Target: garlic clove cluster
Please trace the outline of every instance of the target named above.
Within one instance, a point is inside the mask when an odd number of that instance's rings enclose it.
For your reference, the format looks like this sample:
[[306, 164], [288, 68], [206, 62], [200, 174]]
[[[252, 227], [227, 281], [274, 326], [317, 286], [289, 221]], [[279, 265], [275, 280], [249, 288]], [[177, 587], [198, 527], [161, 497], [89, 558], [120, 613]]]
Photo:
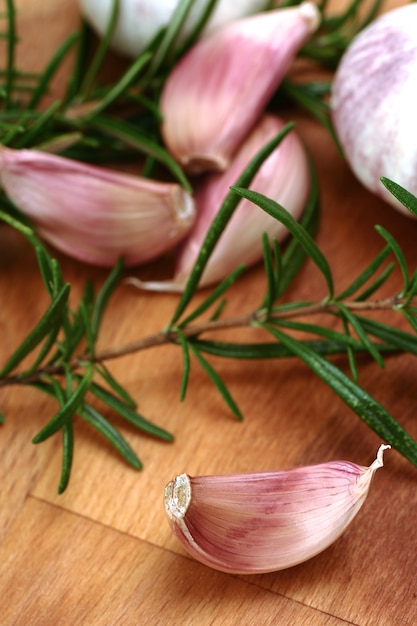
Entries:
[[287, 568], [303, 562], [324, 550], [340, 536], [356, 515], [366, 499], [374, 473], [383, 465], [383, 451], [391, 446], [381, 445], [373, 463], [367, 468], [348, 461], [337, 461], [279, 471], [233, 475], [192, 477], [182, 473], [167, 484], [164, 494], [164, 505], [172, 530], [189, 553], [204, 564], [225, 572], [241, 574], [263, 573]]
[[[141, 282], [131, 278], [129, 282], [145, 289], [161, 291], [182, 291], [184, 288], [211, 224], [231, 186], [258, 151], [284, 128], [285, 124], [283, 120], [271, 114], [264, 114], [237, 151], [228, 169], [223, 172], [208, 174], [196, 181], [194, 192], [196, 217], [193, 227], [180, 247], [177, 259], [174, 279], [166, 282]], [[242, 263], [249, 267], [262, 258], [262, 233], [267, 233], [269, 238], [281, 241], [287, 236], [288, 232], [284, 226], [251, 202], [245, 200], [241, 200], [209, 259], [198, 286], [204, 287], [217, 283]], [[297, 219], [301, 214], [307, 201], [310, 185], [309, 163], [305, 150], [296, 132], [292, 129], [260, 167], [251, 184], [251, 189], [261, 192], [282, 205]]]
[[[141, 53], [157, 34], [160, 30], [168, 25], [180, 0], [119, 0], [118, 20], [112, 41], [112, 46], [120, 52], [126, 55], [135, 57]], [[205, 32], [209, 32], [228, 22], [265, 9], [270, 3], [266, 0], [239, 0], [239, 2], [230, 2], [230, 0], [218, 0], [214, 9], [205, 27]], [[105, 33], [111, 13], [114, 0], [77, 0], [83, 15], [100, 36]], [[182, 31], [182, 39], [194, 29], [207, 3], [206, 0], [194, 0]]]
[[384, 187], [380, 180], [381, 176], [388, 177], [417, 196], [417, 7], [415, 3], [391, 10], [378, 18], [356, 36], [343, 57], [336, 72], [332, 86], [331, 109], [334, 126], [347, 160], [354, 174], [367, 189], [381, 197], [390, 204], [411, 217], [411, 213]]
[[88, 263], [111, 267], [122, 257], [126, 265], [142, 263], [155, 258], [175, 246], [191, 228], [195, 215], [193, 198], [179, 184], [158, 182], [85, 164], [66, 158], [34, 150], [14, 150], [2, 147], [0, 151], [0, 184], [11, 200], [21, 211], [31, 219], [41, 237], [68, 255]]
[[227, 168], [233, 155], [259, 117], [289, 68], [297, 52], [319, 25], [319, 13], [317, 7], [310, 1], [295, 7], [265, 12], [233, 22], [199, 40], [180, 60], [166, 80], [161, 94], [160, 107], [163, 117], [161, 130], [164, 141], [170, 152], [188, 172], [197, 173], [212, 170], [223, 170]]

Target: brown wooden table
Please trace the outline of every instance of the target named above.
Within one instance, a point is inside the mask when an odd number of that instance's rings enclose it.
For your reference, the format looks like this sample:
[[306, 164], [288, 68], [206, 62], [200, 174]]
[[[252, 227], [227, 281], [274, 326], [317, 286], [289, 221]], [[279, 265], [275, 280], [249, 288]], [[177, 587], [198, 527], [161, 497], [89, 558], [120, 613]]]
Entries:
[[[0, 429], [0, 555], [1, 622], [3, 626], [68, 625], [244, 625], [263, 624], [393, 626], [417, 624], [416, 521], [417, 517], [416, 470], [395, 451], [386, 452], [386, 467], [377, 474], [367, 503], [348, 530], [334, 545], [313, 560], [286, 571], [248, 577], [227, 575], [204, 567], [187, 556], [169, 530], [162, 504], [163, 486], [174, 475], [185, 471], [191, 474], [226, 473], [281, 468], [342, 458], [368, 465], [381, 441], [322, 383], [298, 361], [237, 362], [215, 358], [211, 360], [229, 386], [246, 417], [240, 424], [231, 416], [205, 374], [194, 362], [187, 400], [180, 404], [181, 353], [174, 347], [158, 348], [110, 362], [109, 367], [138, 401], [140, 412], [175, 434], [175, 443], [165, 444], [139, 434], [116, 419], [116, 423], [144, 462], [143, 471], [132, 470], [86, 425], [77, 420], [74, 470], [68, 490], [61, 496], [56, 495], [61, 461], [60, 435], [36, 447], [30, 441], [51, 416], [55, 403], [29, 389], [9, 388], [1, 391], [1, 409], [8, 419]], [[315, 159], [321, 183], [322, 217], [317, 242], [330, 260], [338, 288], [343, 289], [383, 245], [373, 226], [380, 223], [399, 240], [413, 269], [417, 262], [417, 225], [368, 193], [356, 182], [322, 127], [299, 112], [289, 112]], [[0, 227], [0, 323], [2, 363], [39, 318], [48, 304], [31, 248], [15, 232]], [[177, 296], [145, 294], [123, 285], [116, 293], [106, 315], [99, 346], [114, 346], [162, 329], [176, 306]], [[79, 24], [76, 3], [69, 0], [18, 1], [22, 61], [28, 68], [41, 67], [57, 44]], [[390, 356], [383, 371], [368, 358], [360, 359], [360, 382], [417, 438], [417, 360], [407, 356]], [[253, 269], [230, 291], [228, 314], [250, 311], [260, 300], [265, 286], [261, 267]], [[76, 303], [86, 278], [100, 286], [107, 272], [77, 263], [58, 254], [66, 279], [73, 284], [72, 303]], [[323, 280], [310, 262], [305, 265], [286, 297], [293, 299], [316, 299], [325, 294]], [[400, 278], [397, 273], [381, 293], [389, 295], [399, 288]], [[406, 327], [394, 314], [384, 314], [384, 320]], [[228, 337], [247, 339], [248, 333], [234, 331]], [[158, 263], [140, 271], [150, 277]], [[343, 359], [335, 359], [345, 369]]]

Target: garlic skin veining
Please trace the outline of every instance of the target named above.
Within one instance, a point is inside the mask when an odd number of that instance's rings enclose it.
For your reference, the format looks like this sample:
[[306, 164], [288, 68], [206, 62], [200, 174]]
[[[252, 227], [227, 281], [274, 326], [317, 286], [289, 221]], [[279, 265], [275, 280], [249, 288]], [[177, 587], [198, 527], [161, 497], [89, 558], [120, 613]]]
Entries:
[[388, 177], [417, 196], [417, 4], [414, 3], [394, 9], [380, 16], [355, 37], [341, 60], [333, 81], [331, 100], [332, 119], [340, 142], [352, 171], [365, 187], [408, 216], [413, 216], [380, 182], [380, 176]]
[[10, 199], [20, 211], [31, 219], [40, 237], [68, 255], [84, 262], [111, 268], [121, 256], [126, 266], [143, 263], [155, 258], [175, 246], [191, 228], [195, 214], [193, 198], [179, 185], [174, 183], [165, 183], [89, 165], [70, 159], [34, 150], [16, 150], [0, 147], [0, 184]]
[[161, 131], [166, 147], [186, 170], [192, 173], [226, 169], [233, 155], [264, 110], [269, 100], [288, 71], [298, 51], [320, 24], [319, 9], [311, 2], [304, 2], [299, 6], [271, 11], [234, 21], [199, 40], [178, 62], [168, 77], [162, 90], [160, 106], [163, 117]]
[[191, 477], [186, 474], [179, 475], [166, 485], [164, 496], [164, 505], [172, 529], [186, 550], [199, 561], [215, 569], [229, 573], [244, 574], [264, 573], [287, 568], [308, 560], [330, 546], [343, 532], [359, 511], [365, 500], [375, 471], [383, 465], [383, 451], [391, 446], [381, 444], [374, 462], [367, 468], [348, 461], [337, 461], [286, 470], [232, 475]]
[[[196, 210], [196, 217], [193, 227], [179, 248], [173, 280], [163, 282], [142, 282], [134, 278], [130, 279], [130, 283], [149, 290], [179, 292], [183, 291], [192, 269], [211, 224], [230, 188], [236, 181], [241, 173], [258, 151], [284, 128], [285, 122], [275, 115], [264, 114], [240, 147], [227, 171], [208, 174], [196, 181], [194, 187], [194, 198]], [[288, 234], [287, 229], [278, 221], [248, 200], [242, 199], [220, 237], [208, 261], [200, 280], [200, 288], [216, 284], [243, 263], [248, 267], [261, 260], [263, 255], [262, 234], [266, 232], [270, 240], [274, 238], [281, 242]], [[296, 131], [292, 129], [260, 167], [250, 186], [252, 190], [260, 192], [281, 204], [296, 220], [300, 217], [307, 202], [310, 185], [310, 174], [308, 158], [304, 147]]]
[[[180, 0], [119, 0], [119, 11], [117, 25], [112, 40], [112, 47], [123, 54], [134, 57], [140, 54], [162, 28], [167, 27]], [[261, 11], [270, 3], [266, 0], [241, 0], [234, 2], [227, 0], [218, 0], [216, 5], [203, 31], [209, 32], [230, 21]], [[114, 0], [77, 0], [84, 17], [93, 27], [99, 35], [104, 35], [110, 16]], [[207, 3], [206, 0], [194, 0], [193, 5], [188, 15], [181, 34], [181, 40], [192, 31]]]

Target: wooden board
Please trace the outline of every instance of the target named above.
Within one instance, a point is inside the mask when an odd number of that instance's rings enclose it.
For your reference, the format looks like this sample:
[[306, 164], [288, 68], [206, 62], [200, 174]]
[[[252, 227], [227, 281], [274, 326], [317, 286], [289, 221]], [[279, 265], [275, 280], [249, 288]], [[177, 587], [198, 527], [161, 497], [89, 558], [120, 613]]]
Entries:
[[[139, 403], [139, 411], [176, 435], [175, 443], [159, 443], [114, 420], [145, 464], [141, 472], [128, 468], [89, 427], [77, 421], [74, 469], [68, 490], [59, 497], [56, 492], [61, 460], [61, 444], [59, 435], [36, 447], [30, 441], [52, 414], [54, 403], [31, 390], [1, 389], [1, 409], [8, 419], [0, 430], [0, 580], [3, 625], [94, 624], [193, 624], [266, 624], [390, 626], [417, 623], [416, 543], [415, 524], [417, 505], [415, 469], [394, 451], [387, 453], [385, 469], [378, 472], [365, 507], [343, 536], [327, 551], [307, 563], [285, 571], [260, 576], [231, 576], [210, 570], [189, 558], [169, 530], [162, 504], [163, 486], [177, 473], [201, 474], [267, 470], [342, 458], [368, 465], [381, 441], [331, 391], [295, 360], [250, 363], [211, 359], [246, 415], [243, 424], [233, 419], [207, 377], [194, 362], [186, 401], [180, 404], [181, 353], [173, 346], [151, 350], [110, 362], [110, 368]], [[412, 268], [417, 265], [417, 224], [370, 195], [354, 179], [323, 128], [298, 111], [285, 111], [286, 118], [294, 120], [317, 165], [321, 188], [322, 217], [317, 241], [331, 263], [336, 285], [341, 291], [383, 245], [373, 226], [380, 223], [398, 239]], [[0, 227], [1, 363], [40, 317], [48, 303], [31, 249], [15, 232]], [[176, 306], [176, 296], [141, 293], [121, 285], [107, 310], [99, 346], [112, 347], [162, 329]], [[76, 2], [52, 0], [35, 3], [19, 0], [20, 60], [28, 69], [41, 68], [63, 37], [78, 26]], [[417, 400], [417, 361], [410, 356], [391, 356], [382, 372], [369, 358], [360, 360], [360, 382], [417, 438], [415, 411]], [[231, 290], [226, 315], [252, 310], [261, 299], [265, 288], [262, 268], [254, 268]], [[86, 266], [58, 254], [66, 279], [73, 284], [72, 300], [75, 305], [87, 278], [100, 286], [107, 272]], [[318, 299], [325, 295], [325, 282], [311, 263], [306, 264], [287, 295], [287, 299]], [[398, 273], [382, 291], [386, 296], [401, 288]], [[406, 329], [404, 321], [386, 313], [384, 319]], [[159, 269], [158, 262], [139, 271], [148, 276]], [[246, 330], [221, 336], [248, 338]], [[57, 77], [58, 92], [66, 76]]]

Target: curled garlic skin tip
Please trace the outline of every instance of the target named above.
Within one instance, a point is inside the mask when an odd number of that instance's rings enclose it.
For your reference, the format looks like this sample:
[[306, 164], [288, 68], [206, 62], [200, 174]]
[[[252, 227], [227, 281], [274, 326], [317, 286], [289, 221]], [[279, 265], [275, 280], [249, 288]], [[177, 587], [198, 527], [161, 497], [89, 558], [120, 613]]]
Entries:
[[193, 477], [182, 473], [167, 484], [164, 494], [164, 505], [172, 530], [187, 551], [199, 561], [206, 565], [224, 572], [243, 574], [262, 573], [284, 569], [301, 563], [323, 551], [341, 535], [358, 512], [366, 498], [375, 471], [383, 465], [383, 452], [391, 447], [384, 444], [379, 447], [375, 460], [368, 468], [346, 461], [337, 461], [280, 471], [245, 474]]

